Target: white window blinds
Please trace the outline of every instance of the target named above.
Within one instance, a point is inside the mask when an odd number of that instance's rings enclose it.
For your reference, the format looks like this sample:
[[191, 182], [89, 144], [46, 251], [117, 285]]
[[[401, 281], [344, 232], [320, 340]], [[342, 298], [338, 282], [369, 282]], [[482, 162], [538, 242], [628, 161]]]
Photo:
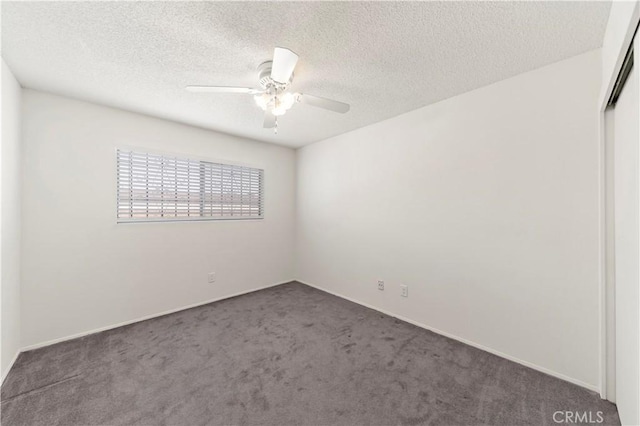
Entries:
[[263, 217], [263, 170], [255, 168], [173, 157], [118, 149], [117, 154], [117, 222], [142, 221], [234, 219], [254, 219]]

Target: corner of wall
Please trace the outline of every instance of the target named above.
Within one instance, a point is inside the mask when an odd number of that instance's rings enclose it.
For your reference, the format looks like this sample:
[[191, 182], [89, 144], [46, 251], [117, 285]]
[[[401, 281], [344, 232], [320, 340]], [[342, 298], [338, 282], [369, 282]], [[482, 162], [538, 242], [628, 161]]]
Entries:
[[1, 74], [1, 104], [2, 135], [0, 146], [0, 286], [0, 328], [1, 332], [0, 365], [1, 380], [4, 380], [18, 356], [21, 346], [21, 205], [21, 153], [22, 149], [21, 138], [21, 106], [22, 88], [3, 58]]

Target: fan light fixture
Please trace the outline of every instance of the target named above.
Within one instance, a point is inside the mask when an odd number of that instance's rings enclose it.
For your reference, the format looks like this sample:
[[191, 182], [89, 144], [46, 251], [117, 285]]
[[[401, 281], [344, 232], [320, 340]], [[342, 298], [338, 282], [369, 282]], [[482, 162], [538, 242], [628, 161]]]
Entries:
[[280, 94], [274, 94], [267, 92], [254, 96], [255, 102], [262, 110], [271, 112], [273, 115], [278, 116], [284, 115], [293, 105], [296, 101], [296, 94], [294, 94], [287, 92]]
[[187, 86], [186, 90], [193, 92], [205, 93], [252, 94], [256, 103], [264, 112], [263, 128], [273, 129], [277, 134], [278, 124], [277, 116], [283, 116], [296, 102], [344, 114], [350, 110], [349, 104], [308, 94], [287, 92], [294, 78], [294, 70], [298, 60], [298, 55], [287, 48], [275, 47], [272, 61], [265, 61], [258, 66], [258, 81], [261, 88], [217, 86]]

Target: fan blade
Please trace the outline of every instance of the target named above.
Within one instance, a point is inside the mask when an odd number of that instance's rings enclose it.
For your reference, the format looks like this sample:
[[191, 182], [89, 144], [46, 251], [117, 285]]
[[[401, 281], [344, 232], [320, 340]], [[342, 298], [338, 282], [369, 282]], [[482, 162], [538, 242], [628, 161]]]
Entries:
[[276, 117], [271, 112], [267, 111], [265, 113], [263, 125], [264, 128], [274, 128], [276, 124]]
[[256, 94], [263, 93], [263, 91], [258, 89], [250, 88], [238, 87], [216, 86], [186, 86], [185, 89], [190, 92], [207, 93], [226, 93], [249, 94]]
[[298, 60], [298, 55], [288, 49], [276, 47], [274, 51], [271, 74], [271, 78], [275, 81], [283, 84], [288, 83], [292, 75]]
[[329, 110], [340, 113], [347, 113], [350, 109], [350, 105], [345, 103], [316, 96], [304, 94], [299, 94], [298, 98], [299, 102], [307, 104], [312, 106], [321, 108]]

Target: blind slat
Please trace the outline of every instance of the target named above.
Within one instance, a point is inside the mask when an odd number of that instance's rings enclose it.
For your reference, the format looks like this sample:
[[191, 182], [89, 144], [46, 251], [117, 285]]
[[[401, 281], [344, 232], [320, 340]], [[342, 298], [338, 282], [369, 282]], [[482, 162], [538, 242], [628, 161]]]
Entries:
[[176, 219], [189, 220], [243, 218], [263, 218], [263, 170], [249, 167], [179, 158], [124, 150], [117, 150], [117, 217], [119, 221], [170, 220]]

